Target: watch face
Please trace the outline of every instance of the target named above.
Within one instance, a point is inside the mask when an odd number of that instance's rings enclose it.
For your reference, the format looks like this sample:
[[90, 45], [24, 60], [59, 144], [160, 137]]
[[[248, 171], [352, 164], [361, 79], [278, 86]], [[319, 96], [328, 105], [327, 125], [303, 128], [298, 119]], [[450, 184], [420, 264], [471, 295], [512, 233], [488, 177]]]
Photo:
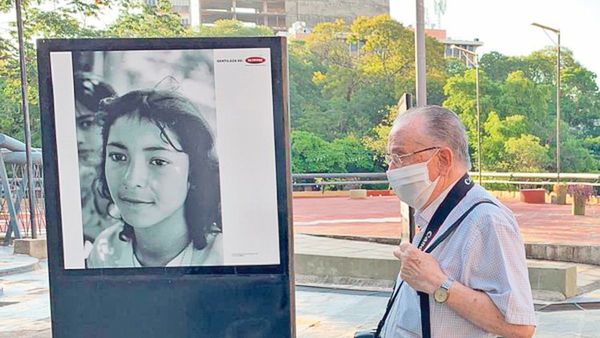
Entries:
[[441, 303], [445, 303], [448, 298], [448, 294], [447, 290], [443, 289], [444, 288], [440, 288], [436, 290], [433, 295], [436, 302]]

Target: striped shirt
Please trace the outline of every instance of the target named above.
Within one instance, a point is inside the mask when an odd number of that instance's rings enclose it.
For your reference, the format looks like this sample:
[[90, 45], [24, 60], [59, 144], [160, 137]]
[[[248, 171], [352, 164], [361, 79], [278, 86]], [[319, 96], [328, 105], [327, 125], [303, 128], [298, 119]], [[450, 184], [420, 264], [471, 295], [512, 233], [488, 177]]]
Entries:
[[[515, 218], [510, 210], [504, 206], [479, 185], [475, 185], [451, 212], [441, 227], [436, 237], [442, 234], [473, 204], [483, 199], [490, 199], [500, 207], [489, 204], [480, 204], [468, 215], [455, 232], [430, 253], [436, 258], [444, 272], [455, 280], [468, 287], [485, 292], [504, 316], [508, 324], [535, 325], [536, 321], [525, 255], [524, 244]], [[416, 291], [404, 282], [392, 307], [382, 331], [382, 337], [387, 338], [421, 337], [421, 328], [419, 298]], [[430, 308], [431, 330], [432, 337], [458, 337], [462, 338], [477, 337], [495, 337], [495, 335], [487, 333], [457, 314], [446, 304], [438, 304], [429, 296]], [[419, 243], [425, 229], [434, 213], [452, 187], [445, 191], [429, 206], [421, 212], [416, 213], [415, 220], [421, 231], [413, 238], [413, 245]], [[400, 285], [401, 280], [399, 275], [396, 285]]]

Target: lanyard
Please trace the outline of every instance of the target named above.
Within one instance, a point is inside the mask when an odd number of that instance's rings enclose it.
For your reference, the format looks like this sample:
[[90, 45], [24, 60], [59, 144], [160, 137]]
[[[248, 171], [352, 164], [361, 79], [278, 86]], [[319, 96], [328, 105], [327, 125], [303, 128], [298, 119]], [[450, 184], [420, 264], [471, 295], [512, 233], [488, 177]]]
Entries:
[[421, 250], [424, 251], [436, 235], [447, 217], [454, 208], [461, 201], [474, 185], [468, 174], [464, 174], [453, 187], [437, 209], [431, 219], [425, 230], [426, 230], [417, 247]]

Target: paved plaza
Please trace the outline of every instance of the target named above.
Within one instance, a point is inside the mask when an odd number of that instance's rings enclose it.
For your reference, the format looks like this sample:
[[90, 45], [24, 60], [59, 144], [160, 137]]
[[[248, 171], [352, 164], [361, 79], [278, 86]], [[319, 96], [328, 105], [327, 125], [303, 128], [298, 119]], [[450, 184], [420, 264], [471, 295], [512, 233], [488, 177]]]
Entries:
[[[351, 337], [356, 330], [374, 327], [384, 311], [389, 293], [378, 291], [362, 291], [298, 286], [296, 290], [296, 317], [297, 337], [302, 338], [334, 338]], [[47, 273], [46, 263], [42, 262], [39, 269], [35, 271], [0, 277], [0, 281], [4, 288], [4, 294], [0, 299], [0, 338], [51, 338], [50, 326], [51, 328]], [[600, 310], [570, 310], [572, 311], [537, 312], [538, 328], [535, 337], [600, 337]], [[588, 296], [600, 299], [600, 294]]]
[[[372, 237], [398, 237], [400, 225], [398, 200], [394, 197], [378, 197], [361, 200], [351, 200], [347, 198], [294, 199], [295, 245], [297, 251], [348, 252], [348, 257], [374, 252], [375, 245], [384, 254], [388, 254], [389, 246], [374, 243], [346, 241], [312, 236], [306, 234], [330, 234]], [[380, 287], [370, 291], [338, 285], [329, 285], [301, 284], [296, 287], [296, 325], [298, 337], [307, 338], [352, 337], [356, 330], [374, 327], [384, 311], [390, 291]], [[51, 338], [47, 266], [45, 261], [38, 262], [36, 270], [27, 271], [26, 266], [31, 264], [31, 257], [12, 255], [11, 247], [0, 247], [0, 284], [4, 290], [0, 300], [0, 337]], [[504, 202], [514, 211], [519, 221], [525, 241], [539, 243], [574, 243], [600, 246], [600, 206], [589, 205], [587, 216], [570, 217], [570, 206], [542, 205], [527, 205], [510, 199]], [[562, 302], [545, 303], [536, 301], [538, 325], [535, 337], [600, 337], [600, 290], [594, 289]], [[590, 283], [600, 280], [600, 267], [580, 265], [578, 279], [582, 283]]]
[[[346, 197], [316, 198], [295, 198], [293, 204], [295, 233], [338, 235], [369, 237], [399, 238], [401, 226], [399, 200], [394, 196], [383, 196], [364, 199], [350, 199]], [[560, 244], [579, 245], [600, 245], [600, 204], [587, 204], [586, 216], [571, 216], [571, 205], [535, 204], [526, 204], [513, 199], [501, 199], [503, 203], [512, 210], [519, 222], [521, 233], [526, 243]]]

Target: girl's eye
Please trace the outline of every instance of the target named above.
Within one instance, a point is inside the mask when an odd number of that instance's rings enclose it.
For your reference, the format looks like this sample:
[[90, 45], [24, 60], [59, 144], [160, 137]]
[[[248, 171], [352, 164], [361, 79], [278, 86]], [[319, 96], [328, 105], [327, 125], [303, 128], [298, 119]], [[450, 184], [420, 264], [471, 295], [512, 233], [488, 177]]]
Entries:
[[91, 127], [92, 126], [92, 122], [90, 121], [83, 121], [80, 123], [80, 127], [83, 129], [87, 129]]
[[168, 164], [169, 162], [165, 160], [161, 159], [152, 159], [150, 162], [150, 164], [157, 166], [164, 166]]
[[126, 161], [127, 159], [126, 155], [120, 153], [116, 153], [112, 152], [114, 153], [109, 153], [109, 157], [112, 161], [117, 162]]

